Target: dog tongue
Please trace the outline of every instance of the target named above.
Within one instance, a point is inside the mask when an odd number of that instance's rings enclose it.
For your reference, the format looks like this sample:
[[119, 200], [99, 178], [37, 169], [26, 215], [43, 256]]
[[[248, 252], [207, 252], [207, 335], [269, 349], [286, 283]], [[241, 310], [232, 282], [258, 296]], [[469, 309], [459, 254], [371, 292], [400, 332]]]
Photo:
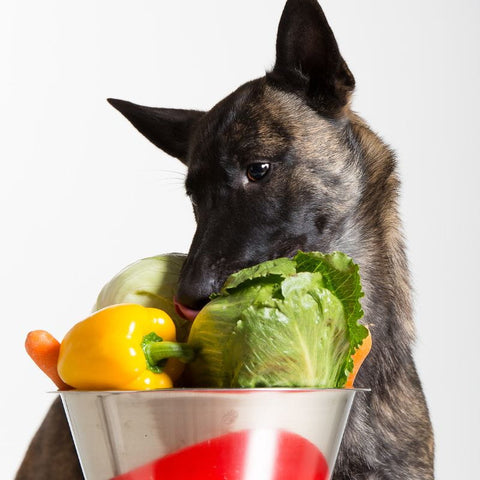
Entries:
[[185, 319], [193, 322], [195, 318], [199, 312], [199, 310], [195, 310], [183, 305], [182, 304], [178, 302], [176, 298], [174, 298], [175, 311], [176, 311], [178, 315], [179, 315]]

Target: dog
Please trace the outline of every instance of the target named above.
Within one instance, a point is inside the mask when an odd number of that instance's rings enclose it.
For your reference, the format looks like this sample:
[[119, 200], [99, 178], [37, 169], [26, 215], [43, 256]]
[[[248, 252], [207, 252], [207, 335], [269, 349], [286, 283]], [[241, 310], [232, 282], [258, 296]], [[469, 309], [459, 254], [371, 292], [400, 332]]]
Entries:
[[[176, 300], [179, 311], [191, 319], [232, 272], [268, 259], [292, 255], [298, 251], [344, 251], [359, 264], [365, 295], [363, 299], [364, 320], [372, 332], [373, 347], [357, 377], [356, 386], [370, 388], [372, 392], [357, 395], [346, 429], [333, 476], [333, 480], [429, 480], [434, 478], [434, 441], [428, 410], [412, 355], [414, 337], [409, 274], [397, 208], [399, 183], [394, 152], [349, 108], [355, 80], [340, 53], [335, 38], [319, 5], [315, 0], [288, 0], [281, 17], [277, 37], [275, 66], [263, 77], [246, 83], [207, 112], [146, 107], [120, 100], [109, 100], [139, 131], [158, 147], [183, 162], [188, 168], [185, 185], [193, 206], [197, 228], [181, 274]], [[82, 477], [63, 412], [57, 401], [33, 439], [16, 480], [43, 479], [78, 479]]]

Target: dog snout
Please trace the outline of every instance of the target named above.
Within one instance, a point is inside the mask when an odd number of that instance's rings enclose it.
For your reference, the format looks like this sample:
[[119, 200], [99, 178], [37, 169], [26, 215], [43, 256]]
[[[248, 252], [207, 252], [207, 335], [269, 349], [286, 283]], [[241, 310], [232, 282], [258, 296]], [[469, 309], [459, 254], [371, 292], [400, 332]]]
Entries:
[[193, 320], [198, 312], [209, 300], [210, 295], [216, 291], [216, 284], [215, 279], [199, 272], [192, 270], [183, 273], [177, 291], [175, 298], [175, 304], [177, 313], [189, 320]]

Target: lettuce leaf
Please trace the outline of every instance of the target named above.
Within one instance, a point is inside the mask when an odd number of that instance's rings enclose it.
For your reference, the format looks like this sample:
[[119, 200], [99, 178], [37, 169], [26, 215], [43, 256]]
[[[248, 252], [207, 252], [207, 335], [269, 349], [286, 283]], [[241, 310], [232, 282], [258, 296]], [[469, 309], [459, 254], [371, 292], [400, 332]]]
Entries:
[[187, 339], [190, 323], [178, 315], [175, 310], [174, 300], [181, 269], [187, 255], [179, 253], [170, 253], [141, 259], [127, 266], [111, 279], [102, 289], [98, 296], [94, 310], [98, 310], [107, 306], [123, 303], [133, 303], [164, 310], [172, 319], [176, 326], [177, 340], [182, 341]]
[[357, 322], [363, 314], [359, 300], [362, 295], [358, 266], [345, 254], [338, 252], [326, 255], [316, 252], [299, 252], [293, 259], [283, 258], [269, 261], [240, 271], [230, 276], [219, 293], [204, 307], [193, 323], [188, 342], [197, 350], [196, 359], [189, 366], [191, 378], [196, 386], [225, 388], [234, 387], [309, 387], [329, 388], [342, 387], [353, 367], [351, 356], [367, 335], [368, 330]]

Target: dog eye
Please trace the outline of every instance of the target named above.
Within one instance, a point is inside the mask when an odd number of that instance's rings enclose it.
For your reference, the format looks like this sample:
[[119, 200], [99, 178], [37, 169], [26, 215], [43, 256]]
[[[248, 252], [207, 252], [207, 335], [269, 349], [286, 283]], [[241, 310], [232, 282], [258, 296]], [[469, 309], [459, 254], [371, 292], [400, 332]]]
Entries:
[[247, 176], [249, 180], [253, 182], [261, 180], [267, 174], [270, 169], [270, 164], [266, 163], [256, 162], [248, 165], [247, 170]]

